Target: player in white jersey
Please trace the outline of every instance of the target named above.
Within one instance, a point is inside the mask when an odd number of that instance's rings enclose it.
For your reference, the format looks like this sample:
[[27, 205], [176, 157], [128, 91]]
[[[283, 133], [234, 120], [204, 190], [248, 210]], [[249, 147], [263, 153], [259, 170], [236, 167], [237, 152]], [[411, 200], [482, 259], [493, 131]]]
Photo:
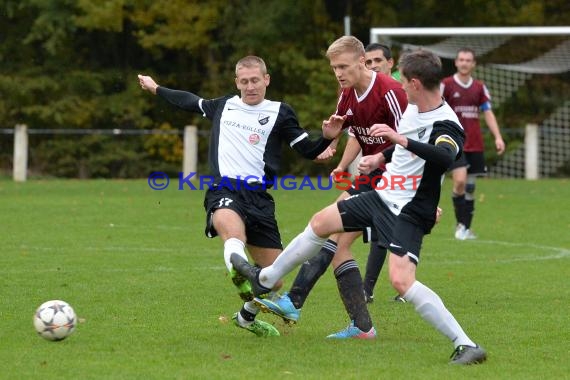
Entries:
[[[486, 361], [486, 352], [470, 339], [436, 293], [415, 278], [423, 235], [429, 234], [435, 222], [443, 178], [447, 170], [460, 155], [464, 141], [464, 133], [454, 112], [441, 97], [439, 83], [442, 77], [441, 60], [433, 53], [422, 49], [404, 53], [399, 63], [403, 87], [408, 97], [409, 104], [400, 121], [397, 132], [386, 125], [375, 123], [370, 134], [388, 139], [396, 145], [388, 151], [364, 157], [359, 165], [359, 171], [364, 172], [377, 167], [380, 161], [387, 160], [386, 173], [388, 186], [384, 189], [359, 194], [329, 206], [314, 215], [306, 229], [291, 242], [273, 264], [263, 269], [255, 268], [237, 255], [232, 255], [231, 261], [235, 269], [250, 280], [255, 296], [264, 296], [277, 281], [297, 266], [317, 253], [330, 234], [343, 231], [353, 231], [372, 225], [378, 234], [380, 244], [387, 246], [390, 252], [389, 261], [389, 275], [392, 285], [405, 300], [413, 305], [422, 318], [451, 340], [454, 346], [451, 364], [474, 364]], [[345, 331], [350, 331], [357, 328], [351, 323]], [[359, 331], [355, 337], [372, 333]]]
[[284, 141], [304, 157], [312, 160], [322, 153], [340, 132], [344, 118], [333, 116], [323, 123], [323, 136], [314, 142], [310, 140], [306, 131], [302, 129], [292, 108], [286, 104], [265, 99], [266, 88], [271, 81], [264, 61], [257, 56], [247, 56], [237, 62], [235, 84], [241, 95], [227, 96], [214, 99], [204, 99], [190, 92], [169, 89], [158, 85], [150, 76], [138, 75], [141, 88], [159, 96], [181, 109], [202, 114], [212, 121], [209, 155], [210, 166], [215, 182], [207, 191], [204, 203], [207, 218], [206, 235], [210, 237], [220, 236], [224, 243], [224, 259], [231, 278], [241, 298], [246, 301], [241, 310], [233, 316], [234, 324], [250, 331], [259, 336], [275, 336], [280, 334], [273, 325], [255, 319], [260, 309], [254, 304], [250, 283], [231, 268], [230, 255], [236, 254], [246, 258], [245, 246], [257, 265], [264, 267], [272, 263], [282, 250], [282, 244], [275, 216], [275, 206], [273, 198], [267, 191], [266, 179], [273, 179], [277, 173], [281, 158], [281, 147]]

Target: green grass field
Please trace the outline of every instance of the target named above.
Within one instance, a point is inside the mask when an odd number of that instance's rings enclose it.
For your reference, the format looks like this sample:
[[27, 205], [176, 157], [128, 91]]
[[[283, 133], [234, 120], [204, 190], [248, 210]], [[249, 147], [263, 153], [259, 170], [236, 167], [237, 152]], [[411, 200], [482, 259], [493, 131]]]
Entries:
[[[299, 379], [433, 379], [456, 378], [483, 379], [562, 379], [570, 374], [570, 306], [570, 180], [519, 181], [515, 180], [479, 180], [474, 228], [480, 239], [462, 242], [452, 239], [454, 221], [447, 180], [441, 203], [445, 216], [425, 242], [417, 277], [439, 294], [470, 336], [488, 350], [490, 360], [481, 366], [457, 367], [446, 364], [454, 346], [420, 318], [410, 305], [389, 301], [394, 294], [383, 272], [370, 310], [380, 337], [375, 341], [329, 341], [324, 337], [345, 327], [349, 322], [342, 306], [332, 273], [325, 273], [306, 303], [299, 323], [291, 328], [270, 314], [259, 317], [276, 325], [282, 333], [280, 338], [260, 339], [226, 321], [242, 305], [226, 273], [219, 239], [209, 240], [203, 235], [204, 219], [202, 191], [150, 190], [146, 181], [30, 181], [21, 185], [4, 179], [0, 184], [0, 226], [2, 246], [0, 257], [0, 354], [2, 379], [230, 379], [253, 378]], [[274, 191], [284, 243], [303, 230], [312, 213], [336, 199], [338, 191]], [[49, 342], [37, 336], [32, 325], [33, 312], [44, 300], [64, 299], [74, 307], [81, 321], [74, 335], [62, 342]], [[359, 242], [353, 247], [362, 270], [368, 247]], [[292, 275], [286, 278], [286, 287], [292, 283]]]

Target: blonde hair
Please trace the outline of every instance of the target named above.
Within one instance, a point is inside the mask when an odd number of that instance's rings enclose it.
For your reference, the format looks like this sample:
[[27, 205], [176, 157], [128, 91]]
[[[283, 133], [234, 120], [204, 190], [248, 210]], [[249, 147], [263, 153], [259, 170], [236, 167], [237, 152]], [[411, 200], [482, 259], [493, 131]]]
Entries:
[[255, 56], [247, 56], [245, 57], [240, 59], [236, 64], [235, 73], [236, 71], [236, 77], [238, 74], [238, 70], [243, 67], [248, 68], [255, 67], [259, 67], [263, 75], [267, 74], [267, 68], [265, 63], [263, 59], [259, 57]]
[[326, 54], [327, 58], [338, 55], [344, 53], [351, 52], [358, 56], [365, 56], [365, 49], [363, 44], [360, 40], [353, 36], [344, 36], [339, 38], [332, 43], [327, 50]]

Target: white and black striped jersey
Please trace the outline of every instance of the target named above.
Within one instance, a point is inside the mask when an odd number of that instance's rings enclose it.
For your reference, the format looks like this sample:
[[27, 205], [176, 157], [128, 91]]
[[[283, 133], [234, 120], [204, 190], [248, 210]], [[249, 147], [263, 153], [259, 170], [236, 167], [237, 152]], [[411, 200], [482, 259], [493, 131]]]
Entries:
[[385, 181], [382, 185], [383, 189], [377, 191], [384, 202], [395, 215], [403, 215], [411, 218], [428, 233], [435, 222], [436, 209], [439, 203], [441, 188], [445, 172], [461, 153], [464, 141], [464, 132], [456, 114], [447, 103], [443, 102], [441, 106], [429, 112], [419, 112], [416, 105], [409, 104], [400, 121], [397, 132], [408, 138], [408, 147], [404, 148], [400, 145], [396, 145], [383, 175]]
[[313, 159], [326, 149], [332, 140], [321, 138], [315, 141], [310, 140], [307, 132], [300, 126], [294, 110], [287, 104], [266, 99], [259, 104], [253, 106], [245, 104], [239, 96], [226, 96], [214, 99], [204, 99], [190, 92], [158, 87], [157, 94], [175, 106], [188, 111], [201, 113], [213, 122], [209, 144], [209, 161], [212, 174], [217, 178], [232, 178], [250, 182], [261, 181], [263, 177], [272, 178], [276, 176], [280, 166], [282, 142], [285, 142], [307, 159]]

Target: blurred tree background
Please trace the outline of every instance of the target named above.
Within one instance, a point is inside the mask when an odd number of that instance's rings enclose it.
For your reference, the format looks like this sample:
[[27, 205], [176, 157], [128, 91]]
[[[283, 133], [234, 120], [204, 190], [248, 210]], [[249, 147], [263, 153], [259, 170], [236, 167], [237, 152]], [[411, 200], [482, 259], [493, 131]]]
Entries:
[[[244, 55], [254, 54], [265, 58], [272, 80], [267, 95], [269, 99], [285, 101], [294, 107], [303, 126], [318, 133], [322, 120], [334, 112], [337, 95], [337, 84], [324, 55], [328, 45], [344, 33], [343, 17], [351, 15], [351, 33], [368, 44], [370, 27], [518, 26], [569, 25], [570, 9], [567, 1], [466, 0], [447, 7], [436, 1], [318, 0], [253, 0], [247, 1], [205, 0], [0, 0], [0, 128], [12, 128], [17, 124], [25, 124], [34, 129], [151, 129], [180, 130], [187, 125], [196, 125], [202, 130], [199, 146], [200, 172], [207, 172], [207, 153], [209, 121], [200, 116], [179, 111], [140, 89], [136, 75], [142, 73], [152, 76], [163, 86], [188, 90], [208, 98], [236, 92], [234, 81], [235, 62]], [[114, 136], [113, 135], [31, 135], [30, 140], [30, 170], [34, 175], [89, 178], [94, 177], [143, 177], [156, 170], [177, 172], [181, 169], [182, 141], [179, 135]], [[302, 159], [285, 147], [283, 173], [328, 174], [332, 165], [315, 165]], [[12, 139], [0, 135], [0, 169], [7, 171], [11, 169]]]

